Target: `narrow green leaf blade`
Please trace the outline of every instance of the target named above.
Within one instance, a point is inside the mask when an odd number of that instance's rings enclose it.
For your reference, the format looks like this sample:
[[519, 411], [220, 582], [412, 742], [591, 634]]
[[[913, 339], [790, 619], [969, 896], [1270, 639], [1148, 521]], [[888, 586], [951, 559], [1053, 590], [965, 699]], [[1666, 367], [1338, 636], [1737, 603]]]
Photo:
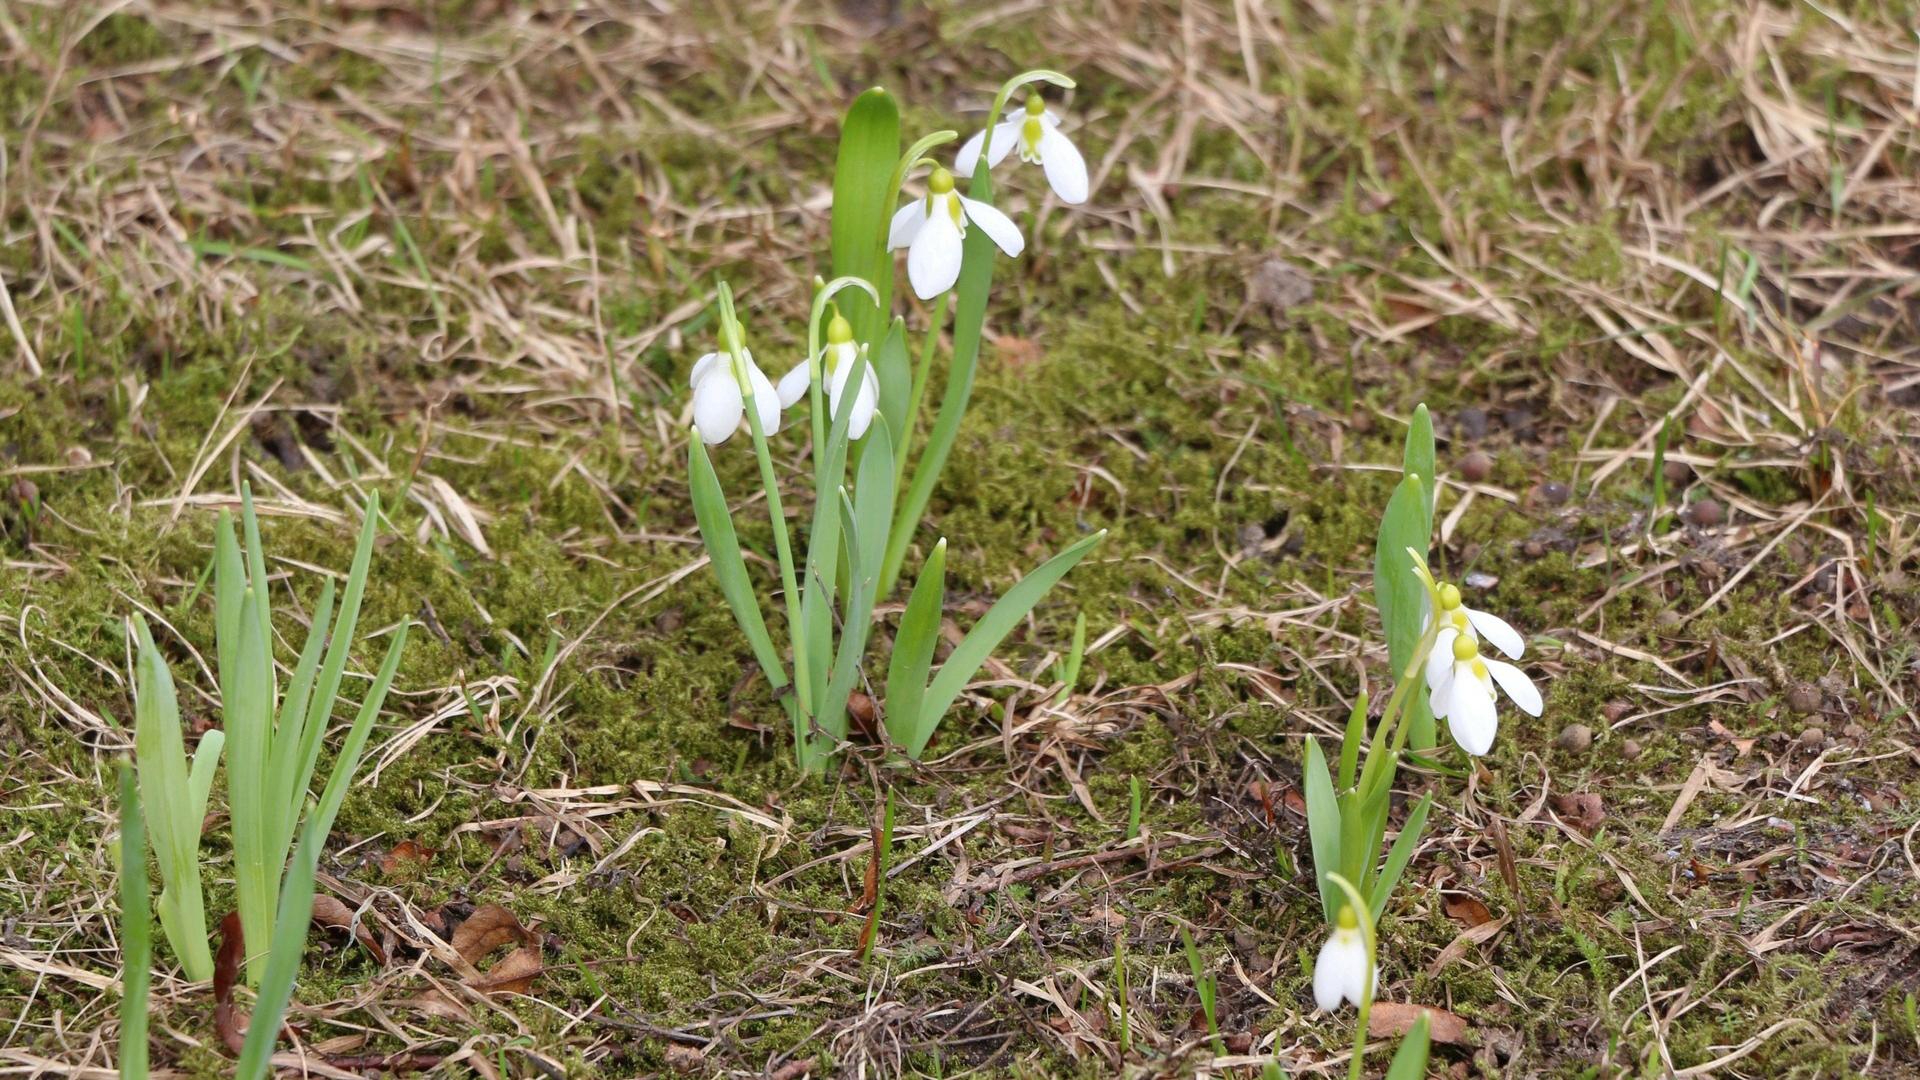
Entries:
[[783, 664], [772, 643], [742, 556], [730, 513], [706, 449], [697, 433], [689, 433], [689, 485], [696, 518], [720, 589], [766, 677], [776, 690], [786, 686], [788, 682]]
[[864, 450], [858, 465], [854, 498], [854, 519], [859, 531], [858, 572], [868, 579], [870, 592], [877, 583], [895, 500], [893, 480], [895, 453], [891, 425], [884, 416], [877, 416], [864, 440]]
[[1416, 1021], [1393, 1058], [1386, 1075], [1386, 1080], [1422, 1080], [1426, 1077], [1430, 1050], [1430, 1020], [1424, 1013]]
[[[1424, 587], [1414, 574], [1409, 549], [1426, 555], [1430, 530], [1424, 481], [1407, 475], [1394, 490], [1382, 519], [1376, 547], [1374, 575], [1375, 597], [1386, 633], [1393, 676], [1397, 683], [1416, 649], [1424, 626]], [[1410, 692], [1406, 707], [1410, 710], [1411, 740], [1415, 750], [1433, 746], [1433, 723], [1424, 693]]]
[[[228, 746], [228, 783], [237, 902], [246, 941], [267, 941], [271, 932], [274, 900], [286, 857], [271, 851], [275, 814], [268, 804], [267, 770], [272, 721], [271, 688], [264, 673], [270, 662], [264, 627], [258, 616], [260, 601], [257, 589], [248, 588], [239, 622], [240, 642], [236, 652], [238, 670], [225, 705]], [[262, 959], [255, 957], [247, 963], [247, 983], [257, 986], [262, 970]]]
[[1306, 804], [1315, 879], [1323, 904], [1323, 913], [1329, 925], [1333, 925], [1337, 918], [1342, 895], [1339, 887], [1328, 878], [1341, 864], [1342, 847], [1341, 840], [1342, 824], [1340, 808], [1332, 787], [1326, 761], [1314, 737], [1306, 738], [1303, 768], [1303, 793]]
[[[899, 747], [923, 747], [932, 733], [919, 734], [918, 728], [927, 679], [939, 636], [944, 593], [946, 542], [944, 537], [937, 542], [922, 567], [899, 624], [890, 660], [885, 692], [885, 719], [890, 739]], [[919, 756], [916, 748], [909, 756]]]
[[[903, 435], [907, 430], [907, 414], [910, 403], [912, 377], [912, 361], [905, 338], [905, 322], [897, 317], [878, 344], [871, 349], [870, 359], [876, 375], [880, 416], [885, 419], [890, 432]], [[864, 452], [869, 455], [872, 451], [869, 446]]]
[[145, 1080], [148, 1074], [148, 1002], [151, 972], [151, 919], [146, 840], [136, 779], [133, 771], [124, 761], [117, 767], [121, 824], [121, 841], [119, 882], [121, 947], [123, 970], [119, 1042], [119, 1075], [122, 1080]]
[[906, 745], [910, 756], [918, 758], [942, 718], [968, 683], [1004, 639], [1060, 579], [1091, 552], [1106, 535], [1105, 529], [1073, 544], [1024, 577], [1003, 595], [963, 638], [934, 677], [921, 704], [920, 715], [914, 731], [915, 741]]
[[1370, 898], [1372, 917], [1376, 924], [1384, 911], [1386, 904], [1417, 847], [1433, 802], [1433, 795], [1429, 791], [1412, 810], [1390, 850]]
[[1437, 488], [1437, 457], [1434, 432], [1431, 417], [1425, 404], [1420, 404], [1416, 409], [1410, 422], [1403, 450], [1403, 475], [1420, 476], [1424, 491], [1429, 535], [1436, 506]]
[[879, 305], [857, 290], [847, 290], [839, 300], [841, 310], [852, 325], [858, 340], [872, 344], [878, 336], [891, 299], [892, 259], [884, 247], [892, 208], [885, 205], [892, 172], [901, 152], [899, 111], [891, 95], [877, 86], [857, 96], [843, 119], [834, 175], [830, 257], [833, 277], [850, 276], [866, 279], [881, 296]]

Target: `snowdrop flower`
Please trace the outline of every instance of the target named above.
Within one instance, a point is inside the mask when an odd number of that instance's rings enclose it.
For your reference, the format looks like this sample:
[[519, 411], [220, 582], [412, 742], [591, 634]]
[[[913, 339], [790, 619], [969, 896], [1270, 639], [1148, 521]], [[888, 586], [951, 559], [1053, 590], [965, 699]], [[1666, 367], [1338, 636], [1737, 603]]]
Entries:
[[1352, 905], [1343, 905], [1338, 918], [1338, 924], [1317, 955], [1312, 978], [1314, 998], [1318, 1009], [1330, 1012], [1340, 1007], [1343, 1000], [1360, 1007], [1378, 980], [1377, 968], [1370, 965], [1365, 941]]
[[[1054, 193], [1066, 204], [1081, 204], [1087, 199], [1089, 186], [1087, 169], [1082, 155], [1069, 139], [1058, 130], [1059, 118], [1047, 109], [1039, 94], [1033, 93], [1027, 98], [1024, 113], [1004, 120], [991, 128], [991, 140], [987, 148], [987, 161], [990, 167], [997, 166], [1017, 145], [1022, 161], [1040, 164]], [[956, 157], [956, 172], [971, 176], [990, 133], [981, 131], [964, 144]]]
[[1426, 674], [1433, 716], [1445, 718], [1455, 742], [1470, 756], [1484, 755], [1491, 747], [1498, 728], [1495, 683], [1526, 713], [1539, 717], [1543, 708], [1542, 696], [1530, 678], [1515, 665], [1480, 655], [1478, 643], [1471, 633], [1451, 625], [1441, 628], [1428, 658]]
[[[826, 376], [831, 418], [838, 420], [850, 375], [857, 369], [861, 370], [859, 386], [852, 402], [847, 431], [848, 440], [859, 440], [868, 429], [877, 410], [878, 400], [877, 377], [871, 364], [867, 361], [864, 348], [855, 342], [850, 323], [837, 313], [828, 325], [828, 343], [822, 350], [820, 360]], [[789, 408], [807, 394], [810, 386], [811, 364], [805, 359], [783, 376], [777, 386], [780, 408]]]
[[745, 416], [745, 400], [741, 384], [750, 380], [753, 399], [764, 434], [771, 435], [779, 429], [781, 404], [775, 388], [754, 362], [750, 351], [742, 348], [740, 353], [745, 371], [738, 371], [730, 352], [714, 352], [702, 356], [693, 367], [690, 382], [693, 392], [694, 426], [704, 442], [712, 446], [724, 442], [737, 430]]
[[926, 196], [904, 206], [892, 217], [887, 250], [908, 249], [908, 276], [916, 295], [924, 301], [947, 291], [955, 284], [961, 267], [965, 232], [969, 223], [980, 226], [1000, 249], [1010, 257], [1019, 256], [1025, 244], [1017, 227], [1005, 214], [990, 205], [961, 196], [954, 189], [954, 174], [943, 168], [936, 168], [928, 178]]

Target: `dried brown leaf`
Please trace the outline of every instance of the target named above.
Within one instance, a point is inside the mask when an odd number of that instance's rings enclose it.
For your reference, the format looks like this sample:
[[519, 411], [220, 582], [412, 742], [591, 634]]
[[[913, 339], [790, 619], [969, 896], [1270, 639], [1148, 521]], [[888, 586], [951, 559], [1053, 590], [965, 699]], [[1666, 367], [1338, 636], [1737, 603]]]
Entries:
[[1429, 1019], [1431, 1037], [1434, 1042], [1452, 1045], [1464, 1045], [1470, 1042], [1469, 1025], [1465, 1019], [1444, 1009], [1414, 1004], [1381, 1001], [1373, 1004], [1368, 1023], [1368, 1031], [1371, 1036], [1381, 1038], [1402, 1036], [1409, 1032], [1422, 1015]]

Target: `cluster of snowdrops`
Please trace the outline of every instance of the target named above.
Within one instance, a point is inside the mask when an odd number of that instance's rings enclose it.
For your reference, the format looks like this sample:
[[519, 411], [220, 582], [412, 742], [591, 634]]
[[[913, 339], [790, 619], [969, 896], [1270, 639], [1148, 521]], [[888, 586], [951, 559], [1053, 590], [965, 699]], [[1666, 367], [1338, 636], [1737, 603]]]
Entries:
[[[935, 667], [944, 607], [946, 539], [925, 548], [886, 653], [882, 682], [867, 681], [877, 602], [893, 595], [969, 404], [997, 253], [1016, 258], [1026, 246], [1019, 227], [994, 204], [993, 168], [1012, 155], [1040, 167], [1055, 198], [1076, 205], [1090, 193], [1086, 162], [1036, 89], [1074, 86], [1067, 76], [1040, 69], [1009, 79], [994, 101], [985, 130], [962, 145], [949, 167], [927, 155], [958, 135], [939, 131], [902, 148], [898, 107], [883, 89], [861, 94], [845, 116], [833, 182], [831, 279], [816, 286], [802, 358], [774, 384], [756, 363], [729, 286], [715, 289], [719, 346], [692, 365], [688, 470], [692, 505], [721, 591], [792, 730], [797, 765], [817, 774], [847, 745], [850, 696], [869, 690], [891, 748], [915, 760], [994, 649], [1105, 535], [1092, 531], [1030, 570], [988, 609]], [[244, 494], [239, 536], [223, 512], [213, 561], [221, 722], [187, 759], [172, 675], [142, 620], [136, 619], [136, 769], [122, 772], [122, 866], [145, 868], [150, 834], [162, 885], [159, 923], [188, 979], [209, 979], [214, 969], [201, 890], [200, 835], [216, 770], [226, 763], [239, 912], [223, 931], [245, 954], [244, 981], [258, 991], [236, 1076], [264, 1077], [300, 966], [319, 856], [405, 646], [402, 624], [315, 801], [310, 792], [324, 732], [334, 712], [382, 513], [371, 498], [336, 619], [330, 578], [312, 615], [307, 642], [283, 687], [275, 661], [266, 564], [251, 499]], [[1312, 974], [1313, 997], [1323, 1011], [1357, 1005], [1352, 1075], [1359, 1076], [1381, 951], [1373, 928], [1417, 844], [1434, 797], [1430, 792], [1408, 813], [1384, 858], [1390, 794], [1403, 759], [1432, 749], [1439, 720], [1466, 754], [1483, 755], [1495, 740], [1499, 694], [1538, 716], [1542, 697], [1517, 666], [1525, 641], [1506, 621], [1465, 604], [1459, 588], [1432, 575], [1427, 560], [1436, 493], [1432, 426], [1422, 405], [1410, 417], [1402, 477], [1384, 511], [1376, 550], [1375, 591], [1395, 676], [1391, 695], [1376, 719], [1359, 693], [1334, 768], [1308, 737], [1303, 772], [1315, 877], [1329, 930]], [[122, 1007], [121, 1075], [146, 1076], [146, 994], [152, 947], [147, 874], [122, 873], [122, 929], [127, 975]], [[708, 450], [745, 430], [752, 443], [778, 582], [757, 585]], [[804, 400], [811, 434], [812, 502], [802, 547], [796, 544], [768, 441]], [[930, 304], [914, 350], [905, 318], [892, 316], [895, 253], [904, 248], [911, 290]], [[1388, 1075], [1423, 1076], [1428, 1036], [1422, 1025], [1404, 1039]], [[948, 358], [938, 408], [921, 431], [938, 352]], [[1065, 680], [1070, 690], [1085, 639], [1082, 621]], [[785, 615], [784, 649], [768, 629], [769, 610]], [[923, 174], [923, 193], [901, 202], [908, 178]], [[1025, 104], [1008, 117], [1007, 104], [1024, 90]]]

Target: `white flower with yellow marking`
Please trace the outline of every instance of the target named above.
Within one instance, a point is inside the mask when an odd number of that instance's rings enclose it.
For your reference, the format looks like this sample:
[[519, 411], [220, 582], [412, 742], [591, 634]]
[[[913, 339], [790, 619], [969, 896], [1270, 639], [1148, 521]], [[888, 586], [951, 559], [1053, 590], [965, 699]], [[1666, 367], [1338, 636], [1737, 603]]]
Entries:
[[1452, 625], [1440, 629], [1428, 659], [1426, 673], [1431, 711], [1435, 717], [1446, 719], [1455, 742], [1469, 755], [1479, 756], [1489, 752], [1498, 729], [1495, 688], [1496, 684], [1526, 713], [1539, 717], [1544, 706], [1540, 693], [1528, 676], [1516, 666], [1481, 654], [1475, 638]]
[[925, 301], [952, 289], [959, 275], [963, 254], [963, 241], [969, 224], [979, 225], [1001, 250], [1011, 257], [1020, 255], [1025, 242], [1012, 220], [992, 206], [958, 194], [952, 172], [936, 167], [927, 180], [927, 195], [900, 208], [891, 220], [887, 250], [908, 249], [908, 277], [916, 296]]
[[964, 144], [956, 156], [956, 172], [972, 176], [985, 142], [989, 167], [997, 167], [1017, 146], [1021, 160], [1041, 165], [1052, 190], [1064, 202], [1077, 205], [1085, 201], [1089, 192], [1088, 174], [1084, 158], [1068, 137], [1059, 130], [1059, 118], [1046, 108], [1038, 93], [1028, 95], [1024, 112], [999, 122], [988, 132], [977, 133]]
[[[1485, 639], [1512, 659], [1520, 659], [1524, 652], [1524, 638], [1508, 623], [1499, 617], [1464, 605], [1460, 589], [1451, 583], [1435, 585], [1425, 572], [1416, 567], [1416, 573], [1428, 584], [1431, 597], [1437, 597], [1443, 632], [1449, 628], [1474, 640]], [[1429, 611], [1429, 622], [1435, 616]]]
[[1351, 905], [1341, 907], [1337, 925], [1318, 953], [1313, 970], [1312, 985], [1315, 1002], [1319, 1010], [1330, 1012], [1340, 1007], [1343, 1000], [1360, 1007], [1377, 982], [1377, 970], [1369, 964], [1365, 938], [1358, 925], [1358, 919]]
[[[859, 386], [853, 397], [847, 430], [848, 440], [858, 440], [866, 433], [877, 410], [878, 400], [877, 377], [863, 346], [856, 343], [850, 323], [837, 313], [828, 325], [828, 343], [821, 351], [820, 362], [825, 378], [831, 418], [838, 420], [850, 378], [854, 371], [860, 370]], [[791, 407], [807, 394], [810, 384], [812, 365], [804, 359], [783, 376], [778, 385], [778, 398], [781, 409]]]
[[711, 445], [723, 443], [738, 429], [746, 414], [743, 385], [751, 385], [753, 400], [764, 434], [772, 435], [780, 426], [781, 406], [775, 388], [754, 362], [750, 351], [743, 348], [740, 353], [742, 364], [736, 365], [730, 352], [714, 352], [702, 356], [693, 367], [690, 382], [693, 392], [694, 425], [702, 440]]

